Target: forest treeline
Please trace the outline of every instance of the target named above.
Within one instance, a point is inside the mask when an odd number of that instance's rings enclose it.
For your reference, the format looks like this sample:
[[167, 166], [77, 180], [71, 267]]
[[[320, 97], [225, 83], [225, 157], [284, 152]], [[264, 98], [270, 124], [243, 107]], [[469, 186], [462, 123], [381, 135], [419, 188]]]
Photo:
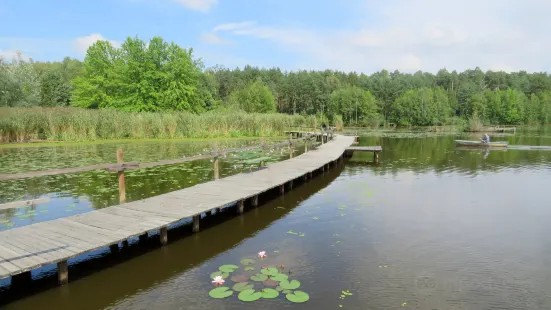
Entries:
[[352, 72], [348, 73], [333, 70], [288, 72], [275, 68], [267, 69], [248, 66], [232, 69], [221, 66], [206, 68], [190, 49], [186, 49], [157, 37], [147, 41], [130, 37], [117, 48], [106, 41], [98, 41], [88, 49], [84, 61], [68, 58], [58, 62], [37, 62], [20, 57], [0, 60], [0, 107], [52, 107], [69, 106], [92, 109], [109, 108], [133, 112], [150, 112], [185, 111], [198, 114], [213, 110], [230, 108], [247, 112], [264, 113], [277, 112], [289, 114], [313, 115], [333, 123], [373, 126], [391, 122], [400, 125], [441, 125], [474, 122], [489, 124], [523, 124], [548, 123], [551, 119], [551, 76], [546, 73], [528, 73], [523, 71], [510, 73], [490, 71], [484, 72], [478, 68], [461, 72], [441, 70], [434, 74], [426, 72], [407, 73], [382, 71], [370, 74]]

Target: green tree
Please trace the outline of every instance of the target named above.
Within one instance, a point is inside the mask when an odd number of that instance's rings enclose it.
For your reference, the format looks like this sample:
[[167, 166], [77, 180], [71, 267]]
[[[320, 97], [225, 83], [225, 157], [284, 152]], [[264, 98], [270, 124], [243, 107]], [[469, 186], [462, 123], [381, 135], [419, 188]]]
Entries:
[[242, 89], [236, 90], [229, 95], [229, 104], [238, 107], [247, 112], [252, 113], [262, 113], [275, 112], [276, 110], [275, 98], [269, 88], [263, 84], [261, 80], [258, 80]]
[[39, 102], [39, 87], [40, 85], [39, 78], [33, 67], [33, 63], [32, 59], [28, 61], [24, 60], [22, 54], [18, 52], [15, 58], [10, 62], [5, 61], [4, 59], [0, 57], [0, 106], [10, 106], [15, 107], [36, 106]]
[[71, 87], [69, 83], [65, 79], [62, 73], [56, 70], [52, 71], [48, 71], [42, 74], [40, 78], [40, 106], [68, 106], [70, 103], [71, 91]]
[[394, 104], [394, 107], [391, 113], [391, 120], [396, 123], [403, 125], [420, 125], [424, 126], [431, 125], [438, 125], [445, 124], [449, 118], [453, 115], [453, 111], [449, 103], [447, 93], [443, 88], [438, 87], [436, 88], [425, 88], [410, 90], [407, 91], [398, 98]]
[[328, 111], [330, 116], [335, 117], [338, 115], [342, 115], [342, 119], [345, 124], [359, 124], [372, 125], [377, 124], [381, 117], [379, 113], [376, 98], [369, 92], [355, 86], [349, 86], [347, 87], [338, 89], [333, 92], [330, 97]]

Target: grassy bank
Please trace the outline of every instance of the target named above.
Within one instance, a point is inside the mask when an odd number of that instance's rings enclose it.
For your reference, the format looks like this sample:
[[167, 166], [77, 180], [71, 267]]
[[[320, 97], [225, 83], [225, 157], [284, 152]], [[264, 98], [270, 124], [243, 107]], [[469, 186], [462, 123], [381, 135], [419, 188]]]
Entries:
[[167, 139], [190, 138], [221, 138], [240, 137], [281, 136], [289, 126], [319, 127], [315, 117], [308, 117], [275, 113], [271, 114], [250, 114], [242, 112], [211, 112], [198, 115], [184, 112], [158, 113], [145, 112], [139, 113], [110, 110], [90, 110], [74, 108], [0, 108], [0, 143], [22, 142], [42, 140], [51, 141], [86, 141], [132, 139]]

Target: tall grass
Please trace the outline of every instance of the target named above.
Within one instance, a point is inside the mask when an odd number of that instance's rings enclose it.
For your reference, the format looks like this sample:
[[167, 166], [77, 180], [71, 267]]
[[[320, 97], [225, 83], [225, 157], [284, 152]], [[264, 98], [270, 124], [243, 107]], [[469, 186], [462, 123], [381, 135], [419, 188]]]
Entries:
[[210, 138], [219, 138], [249, 136], [279, 136], [291, 126], [318, 127], [319, 123], [314, 116], [289, 115], [276, 113], [268, 114], [249, 114], [244, 112], [234, 111], [210, 112], [199, 115], [183, 112], [152, 113], [148, 112], [137, 113], [112, 110], [92, 110], [73, 108], [0, 108], [0, 142], [4, 143], [13, 142], [23, 142], [35, 140], [62, 141], [91, 141], [109, 139], [147, 139]]

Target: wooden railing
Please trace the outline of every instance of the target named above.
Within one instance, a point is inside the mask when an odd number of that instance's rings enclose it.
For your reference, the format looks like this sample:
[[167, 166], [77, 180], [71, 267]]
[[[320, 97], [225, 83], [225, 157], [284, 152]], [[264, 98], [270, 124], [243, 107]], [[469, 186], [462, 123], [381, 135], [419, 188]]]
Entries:
[[[121, 204], [126, 202], [125, 178], [124, 173], [125, 170], [133, 169], [148, 168], [165, 165], [179, 164], [196, 160], [213, 159], [214, 178], [219, 179], [219, 162], [222, 158], [226, 158], [226, 154], [235, 152], [239, 152], [256, 149], [269, 149], [280, 148], [288, 146], [290, 150], [290, 158], [293, 157], [294, 150], [297, 142], [302, 141], [311, 140], [317, 137], [317, 134], [308, 134], [302, 137], [294, 139], [290, 137], [289, 140], [272, 144], [265, 144], [263, 139], [261, 139], [259, 145], [237, 148], [220, 149], [215, 145], [214, 149], [208, 154], [169, 160], [142, 163], [136, 162], [124, 162], [124, 154], [122, 148], [117, 150], [117, 163], [110, 163], [87, 166], [83, 167], [66, 168], [42, 171], [36, 171], [8, 174], [0, 174], [0, 181], [28, 178], [66, 174], [76, 173], [97, 170], [105, 170], [118, 173], [119, 193], [119, 199]], [[9, 208], [28, 205], [31, 203], [25, 202], [14, 202], [3, 205], [0, 204], [0, 210], [3, 206]], [[308, 152], [308, 143], [305, 143], [305, 147], [304, 151]], [[327, 140], [333, 139], [333, 135], [327, 135]], [[260, 166], [264, 166], [261, 161]], [[321, 143], [323, 144], [323, 138]], [[314, 150], [316, 145], [314, 144]]]

